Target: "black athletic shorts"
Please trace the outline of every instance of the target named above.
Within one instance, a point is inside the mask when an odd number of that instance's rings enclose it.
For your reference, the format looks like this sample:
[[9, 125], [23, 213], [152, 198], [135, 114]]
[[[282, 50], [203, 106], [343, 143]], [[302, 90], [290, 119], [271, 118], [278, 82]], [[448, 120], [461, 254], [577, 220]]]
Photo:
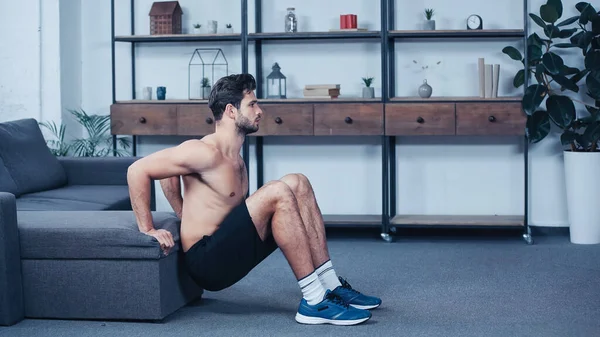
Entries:
[[185, 254], [185, 261], [189, 274], [199, 286], [208, 291], [218, 291], [231, 286], [243, 278], [256, 266], [278, 248], [271, 234], [264, 242], [260, 237], [249, 213], [246, 203], [242, 202], [231, 211], [212, 235], [205, 236], [191, 247]]

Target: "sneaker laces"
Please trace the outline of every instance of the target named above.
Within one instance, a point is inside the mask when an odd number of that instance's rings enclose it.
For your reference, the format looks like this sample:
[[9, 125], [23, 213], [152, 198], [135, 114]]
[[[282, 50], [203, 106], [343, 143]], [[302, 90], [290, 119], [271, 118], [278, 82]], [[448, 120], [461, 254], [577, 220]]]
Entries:
[[338, 278], [341, 284], [342, 288], [346, 289], [347, 290], [353, 292], [357, 294], [361, 294], [360, 292], [352, 288], [350, 284], [343, 278], [339, 276], [338, 277]]
[[326, 299], [334, 303], [335, 304], [342, 306], [345, 308], [349, 308], [349, 304], [345, 302], [343, 298], [340, 296], [332, 292], [328, 292], [326, 295]]

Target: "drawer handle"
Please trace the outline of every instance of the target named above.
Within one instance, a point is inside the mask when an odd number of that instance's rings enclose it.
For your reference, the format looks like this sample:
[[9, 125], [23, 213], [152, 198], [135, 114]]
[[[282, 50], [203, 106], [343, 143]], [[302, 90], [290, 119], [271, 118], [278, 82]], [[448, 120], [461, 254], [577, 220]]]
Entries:
[[418, 117], [417, 119], [417, 123], [421, 123], [420, 124], [424, 123], [424, 119], [422, 117]]
[[492, 115], [493, 116], [489, 116], [488, 119], [490, 122], [495, 122], [496, 120], [496, 118]]
[[211, 117], [207, 117], [205, 121], [206, 121], [207, 124], [211, 124], [213, 123], [213, 119]]
[[146, 122], [146, 121], [145, 117], [140, 117], [139, 120], [140, 123], [145, 124]]
[[275, 119], [275, 123], [280, 124], [282, 123], [282, 119], [280, 117], [276, 117]]
[[346, 116], [345, 121], [347, 124], [351, 124], [353, 121], [351, 117], [347, 117]]

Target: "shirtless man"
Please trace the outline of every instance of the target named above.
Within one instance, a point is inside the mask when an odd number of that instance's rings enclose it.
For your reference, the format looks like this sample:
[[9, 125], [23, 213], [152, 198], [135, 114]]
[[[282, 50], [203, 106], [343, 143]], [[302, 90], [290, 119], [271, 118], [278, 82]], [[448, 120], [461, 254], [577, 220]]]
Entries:
[[[231, 286], [247, 275], [252, 269], [279, 247], [282, 251], [296, 278], [303, 295], [295, 318], [298, 323], [349, 325], [361, 323], [371, 318], [370, 310], [382, 304], [379, 298], [365, 295], [355, 290], [342, 278], [337, 276], [329, 257], [323, 220], [310, 183], [303, 174], [290, 174], [264, 185], [247, 199], [248, 179], [240, 151], [246, 135], [257, 131], [263, 114], [254, 93], [256, 83], [251, 74], [225, 76], [214, 84], [209, 100], [209, 105], [216, 121], [215, 132], [198, 140], [188, 140], [177, 146], [162, 150], [140, 159], [128, 168], [128, 182], [132, 205], [140, 231], [157, 239], [166, 254], [175, 244], [170, 232], [155, 228], [149, 206], [151, 180], [159, 180], [166, 197], [181, 221], [180, 237], [187, 267], [191, 276], [204, 290], [217, 291]], [[185, 185], [183, 198], [180, 181]]]

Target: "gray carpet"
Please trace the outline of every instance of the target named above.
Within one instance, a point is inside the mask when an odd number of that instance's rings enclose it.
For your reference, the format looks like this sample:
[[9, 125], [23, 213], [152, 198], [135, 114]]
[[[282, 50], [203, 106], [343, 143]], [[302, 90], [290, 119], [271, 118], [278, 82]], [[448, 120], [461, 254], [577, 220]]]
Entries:
[[277, 251], [245, 279], [231, 288], [218, 293], [207, 292], [202, 301], [180, 310], [161, 323], [103, 322], [45, 320], [26, 320], [15, 326], [0, 329], [0, 336], [281, 336], [331, 335], [348, 336], [552, 336], [600, 336], [600, 245], [588, 246], [570, 244], [567, 236], [535, 237], [536, 245], [527, 246], [517, 234], [497, 237], [465, 236], [458, 237], [438, 236], [420, 236], [398, 237], [394, 243], [385, 243], [372, 232], [359, 237], [348, 235], [330, 235], [330, 246], [334, 267], [358, 290], [383, 297], [383, 306], [373, 311], [373, 318], [365, 324], [348, 327], [299, 325], [293, 319], [301, 295], [296, 282], [281, 253]]

